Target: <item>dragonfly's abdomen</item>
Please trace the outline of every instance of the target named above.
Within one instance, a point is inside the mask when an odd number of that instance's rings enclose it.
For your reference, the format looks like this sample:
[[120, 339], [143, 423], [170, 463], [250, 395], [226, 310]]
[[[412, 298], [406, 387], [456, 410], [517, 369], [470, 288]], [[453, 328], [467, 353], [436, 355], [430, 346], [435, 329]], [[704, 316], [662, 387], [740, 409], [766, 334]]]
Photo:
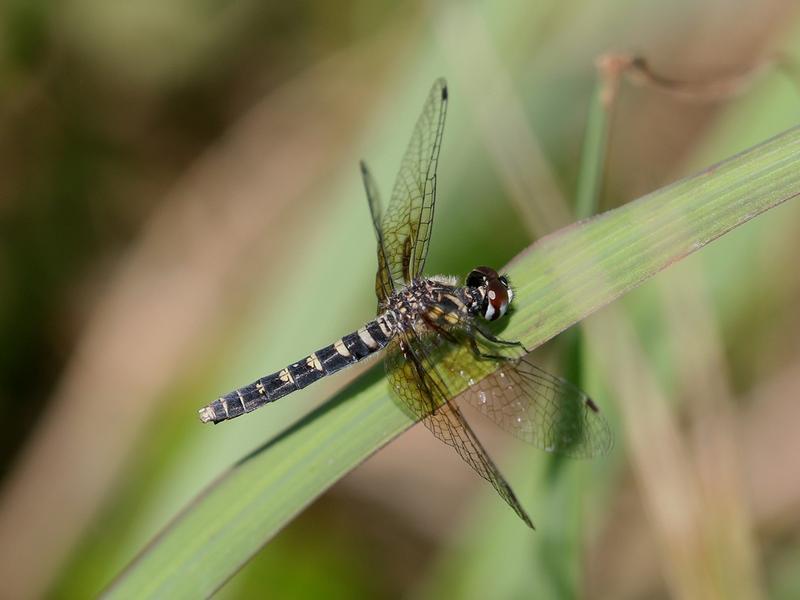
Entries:
[[240, 416], [297, 390], [305, 387], [323, 377], [339, 371], [359, 361], [383, 348], [393, 336], [395, 327], [387, 316], [382, 315], [358, 330], [343, 337], [332, 344], [323, 348], [275, 373], [265, 376], [250, 384], [225, 395], [199, 411], [202, 422], [218, 422]]

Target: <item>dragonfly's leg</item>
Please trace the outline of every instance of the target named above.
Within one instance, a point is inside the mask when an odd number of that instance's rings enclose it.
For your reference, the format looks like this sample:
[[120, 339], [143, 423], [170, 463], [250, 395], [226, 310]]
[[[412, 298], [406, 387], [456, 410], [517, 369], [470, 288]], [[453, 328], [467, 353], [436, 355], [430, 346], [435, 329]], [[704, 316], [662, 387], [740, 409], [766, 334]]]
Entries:
[[516, 360], [514, 357], [504, 356], [500, 355], [488, 354], [481, 351], [474, 337], [470, 336], [467, 336], [468, 342], [471, 350], [475, 357], [481, 360], [510, 361]]
[[503, 339], [496, 336], [490, 331], [483, 328], [476, 323], [473, 328], [482, 336], [489, 341], [496, 344], [521, 348], [526, 354], [530, 352], [520, 341], [512, 341]]
[[[502, 361], [515, 360], [511, 357], [483, 353], [478, 346], [473, 336], [466, 335], [471, 350], [477, 359]], [[437, 324], [434, 320], [422, 317], [428, 326], [450, 342], [459, 345], [462, 341], [451, 332]], [[500, 341], [510, 345], [518, 345], [515, 343], [510, 343], [500, 339]]]

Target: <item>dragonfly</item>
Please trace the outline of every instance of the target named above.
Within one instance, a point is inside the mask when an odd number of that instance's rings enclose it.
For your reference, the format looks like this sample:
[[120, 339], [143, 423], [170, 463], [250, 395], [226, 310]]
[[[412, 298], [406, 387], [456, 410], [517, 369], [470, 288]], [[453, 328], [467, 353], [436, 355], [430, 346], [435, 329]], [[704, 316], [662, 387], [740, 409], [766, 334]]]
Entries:
[[573, 457], [591, 457], [608, 453], [614, 443], [612, 433], [597, 404], [576, 386], [539, 368], [526, 357], [528, 352], [521, 342], [505, 340], [493, 334], [487, 324], [505, 317], [515, 296], [508, 277], [484, 265], [472, 270], [461, 285], [456, 276], [423, 276], [430, 241], [436, 197], [437, 171], [448, 102], [448, 89], [444, 78], [435, 81], [418, 119], [402, 161], [385, 213], [375, 180], [362, 160], [361, 172], [377, 241], [378, 267], [374, 286], [378, 302], [377, 316], [356, 331], [286, 367], [223, 396], [198, 411], [202, 422], [218, 423], [241, 416], [380, 352], [385, 352], [385, 369], [396, 401], [411, 418], [422, 423], [440, 440], [454, 449], [467, 464], [491, 485], [529, 527], [534, 527], [530, 517], [468, 423], [461, 408], [465, 402], [510, 434], [545, 451]]

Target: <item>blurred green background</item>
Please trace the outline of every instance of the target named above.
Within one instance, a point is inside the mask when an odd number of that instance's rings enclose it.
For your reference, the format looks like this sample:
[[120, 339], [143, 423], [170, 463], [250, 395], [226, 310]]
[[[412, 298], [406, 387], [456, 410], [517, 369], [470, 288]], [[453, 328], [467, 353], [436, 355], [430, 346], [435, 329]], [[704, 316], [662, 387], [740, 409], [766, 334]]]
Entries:
[[[200, 426], [194, 410], [228, 390], [270, 372], [357, 327], [373, 314], [374, 240], [356, 161], [367, 158], [386, 197], [417, 113], [435, 76], [447, 76], [451, 98], [439, 172], [437, 218], [427, 271], [464, 274], [475, 264], [501, 265], [534, 239], [521, 214], [538, 215], [535, 234], [552, 231], [548, 208], [573, 206], [598, 56], [610, 51], [642, 55], [661, 76], [701, 88], [706, 81], [736, 81], [734, 93], [682, 94], [623, 77], [611, 115], [599, 210], [613, 208], [791, 127], [800, 117], [799, 87], [771, 59], [800, 56], [800, 17], [792, 1], [368, 2], [157, 2], [8, 0], [0, 9], [0, 376], [2, 486], [0, 490], [0, 577], [7, 597], [85, 597], [95, 595], [194, 497], [225, 468], [330, 396], [349, 376], [317, 384], [243, 420], [215, 428]], [[800, 480], [794, 458], [800, 455], [800, 338], [799, 207], [790, 201], [673, 267], [586, 323], [594, 341], [554, 340], [537, 357], [587, 388], [613, 421], [618, 443], [610, 458], [553, 464], [546, 455], [499, 441], [492, 445], [539, 528], [530, 534], [494, 493], [422, 428], [417, 426], [346, 477], [277, 536], [220, 591], [221, 597], [662, 597], [700, 593], [708, 597], [799, 597], [800, 593]], [[642, 411], [619, 408], [625, 392], [636, 397]]]

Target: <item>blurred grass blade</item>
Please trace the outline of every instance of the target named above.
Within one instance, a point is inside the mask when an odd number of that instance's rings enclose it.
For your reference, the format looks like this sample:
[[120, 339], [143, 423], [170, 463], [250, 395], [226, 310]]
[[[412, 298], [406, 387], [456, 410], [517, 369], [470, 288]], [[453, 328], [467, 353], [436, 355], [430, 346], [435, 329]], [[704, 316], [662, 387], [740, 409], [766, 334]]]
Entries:
[[578, 179], [574, 214], [580, 219], [586, 218], [593, 215], [597, 212], [601, 199], [603, 176], [606, 158], [611, 116], [611, 107], [604, 102], [604, 95], [607, 84], [602, 71], [598, 68], [595, 85], [587, 114], [587, 122]]
[[[521, 340], [532, 349], [653, 275], [739, 225], [800, 193], [800, 129], [793, 129], [723, 163], [600, 216], [560, 230], [519, 255], [508, 268], [517, 289], [516, 310], [503, 336]], [[371, 373], [231, 468], [171, 523], [114, 582], [106, 594], [110, 597], [196, 597], [209, 595], [229, 578], [285, 524], [339, 478], [410, 425], [406, 416], [390, 399], [378, 365]]]

